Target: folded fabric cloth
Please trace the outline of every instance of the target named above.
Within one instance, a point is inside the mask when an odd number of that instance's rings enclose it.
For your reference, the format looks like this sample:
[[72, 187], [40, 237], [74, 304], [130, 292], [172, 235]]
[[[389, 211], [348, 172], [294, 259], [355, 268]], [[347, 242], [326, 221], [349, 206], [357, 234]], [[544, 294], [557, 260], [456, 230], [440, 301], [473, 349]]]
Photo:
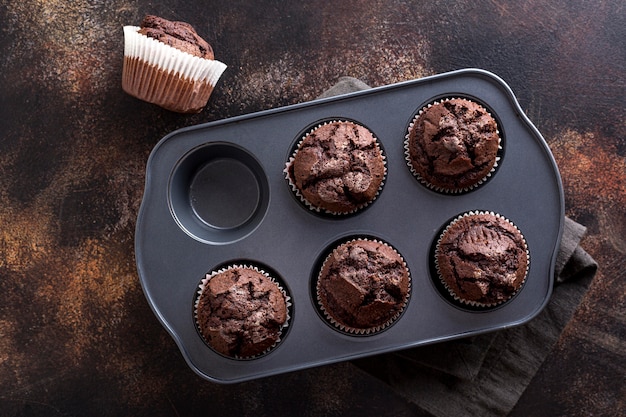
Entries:
[[[506, 415], [511, 411], [550, 351], [587, 290], [597, 268], [597, 262], [578, 245], [586, 231], [585, 227], [566, 217], [563, 235], [555, 266], [555, 287], [549, 303], [538, 316], [525, 325], [492, 333], [425, 346], [359, 360], [353, 363], [386, 382], [400, 394], [420, 407], [427, 414], [438, 416], [466, 415], [497, 416]], [[322, 94], [320, 99], [370, 88], [366, 83], [351, 77], [341, 77], [337, 83]]]
[[370, 86], [358, 79], [351, 77], [345, 76], [339, 78], [338, 82], [331, 87], [327, 90], [322, 93], [318, 98], [325, 98], [349, 93], [367, 89], [371, 88]]
[[[511, 411], [554, 345], [586, 291], [595, 271], [593, 267], [586, 267], [576, 278], [556, 286], [551, 299], [546, 308], [536, 318], [522, 326], [468, 339], [437, 344], [435, 350], [422, 357], [422, 347], [395, 354], [384, 355], [356, 361], [356, 365], [385, 381], [399, 393], [433, 416], [465, 415], [504, 416]], [[468, 345], [477, 345], [468, 351]]]
[[[416, 349], [411, 349], [397, 353], [399, 357], [414, 361], [418, 364], [430, 367], [457, 377], [470, 380], [477, 376], [490, 347], [497, 336], [494, 332], [473, 337], [451, 341], [441, 344], [431, 345]], [[563, 236], [555, 264], [555, 286], [570, 279], [584, 276], [588, 272], [593, 276], [597, 267], [595, 261], [578, 245], [586, 231], [585, 227], [566, 217], [565, 219]], [[580, 301], [579, 299], [572, 307], [571, 314]]]

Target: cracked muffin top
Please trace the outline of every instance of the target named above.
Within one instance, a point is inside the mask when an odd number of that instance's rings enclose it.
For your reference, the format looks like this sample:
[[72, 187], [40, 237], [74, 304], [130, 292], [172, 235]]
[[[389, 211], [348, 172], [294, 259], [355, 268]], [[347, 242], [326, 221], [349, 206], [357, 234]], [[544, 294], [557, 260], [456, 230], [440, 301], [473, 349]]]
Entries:
[[288, 317], [287, 306], [284, 293], [272, 279], [255, 268], [236, 266], [206, 277], [196, 307], [197, 323], [200, 331], [205, 340], [214, 350], [229, 357], [244, 358], [254, 357], [264, 353], [279, 341], [282, 329], [286, 323]]
[[330, 213], [341, 214], [353, 212], [363, 207], [375, 199], [383, 182], [386, 172], [386, 168], [383, 156], [376, 139], [368, 129], [356, 123], [347, 121], [334, 121], [315, 128], [303, 139], [288, 166], [288, 173], [290, 181], [300, 193], [303, 199], [313, 207]]
[[201, 58], [212, 60], [214, 59], [214, 54], [211, 46], [205, 40], [200, 37], [192, 26], [186, 22], [172, 21], [153, 15], [146, 15], [141, 24], [139, 32], [140, 33], [179, 50]]
[[502, 217], [492, 213], [473, 213], [459, 218], [451, 223], [442, 234], [436, 248], [436, 259], [438, 272], [443, 283], [453, 297], [461, 302], [482, 306], [491, 306], [499, 304], [511, 298], [521, 287], [526, 277], [529, 261], [526, 243], [520, 231], [509, 221]]
[[428, 185], [435, 189], [454, 192], [470, 189], [484, 180], [495, 166], [500, 140], [496, 120], [480, 105], [467, 99], [451, 99], [436, 103], [423, 109], [410, 126], [408, 134], [408, 162], [415, 173]]
[[341, 244], [333, 250], [324, 263], [318, 278], [317, 295], [320, 305], [331, 322], [347, 329], [380, 330], [388, 325], [400, 315], [408, 300], [410, 285], [410, 276], [404, 260], [394, 248], [381, 242], [367, 239], [358, 239]]

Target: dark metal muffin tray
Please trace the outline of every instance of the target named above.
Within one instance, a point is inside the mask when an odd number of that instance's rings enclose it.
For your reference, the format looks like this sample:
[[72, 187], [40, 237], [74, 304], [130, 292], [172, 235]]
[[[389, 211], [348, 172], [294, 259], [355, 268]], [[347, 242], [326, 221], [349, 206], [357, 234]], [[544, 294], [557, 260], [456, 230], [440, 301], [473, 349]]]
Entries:
[[[135, 246], [138, 271], [143, 291], [156, 316], [178, 345], [189, 366], [202, 377], [220, 383], [236, 382], [478, 334], [522, 324], [537, 315], [548, 302], [552, 290], [554, 264], [563, 228], [564, 204], [559, 172], [547, 144], [523, 112], [509, 87], [500, 78], [484, 70], [468, 69], [181, 129], [166, 136], [154, 147], [147, 164], [146, 187], [137, 222]], [[510, 220], [524, 233], [531, 259], [527, 280], [518, 295], [498, 308], [475, 312], [455, 305], [442, 295], [433, 281], [430, 250], [441, 228], [453, 217], [470, 210], [496, 211]], [[405, 259], [412, 278], [411, 298], [402, 316], [386, 330], [371, 336], [351, 336], [333, 329], [319, 315], [311, 288], [320, 258], [335, 242], [353, 236], [369, 236], [385, 241], [398, 250]], [[296, 142], [310, 128], [328, 119], [348, 119], [363, 124], [375, 134], [384, 149], [388, 170], [385, 184], [378, 198], [363, 211], [349, 216], [321, 216], [303, 206], [294, 195], [282, 172]], [[504, 146], [498, 168], [487, 182], [472, 191], [457, 195], [445, 195], [428, 189], [412, 175], [406, 163], [403, 146], [409, 122], [420, 108], [433, 100], [448, 97], [466, 97], [485, 105], [498, 122]], [[200, 281], [206, 273], [230, 263], [249, 263], [267, 267], [282, 282], [292, 299], [291, 319], [281, 342], [271, 352], [254, 360], [237, 360], [221, 356], [206, 345], [195, 327], [193, 305]]]

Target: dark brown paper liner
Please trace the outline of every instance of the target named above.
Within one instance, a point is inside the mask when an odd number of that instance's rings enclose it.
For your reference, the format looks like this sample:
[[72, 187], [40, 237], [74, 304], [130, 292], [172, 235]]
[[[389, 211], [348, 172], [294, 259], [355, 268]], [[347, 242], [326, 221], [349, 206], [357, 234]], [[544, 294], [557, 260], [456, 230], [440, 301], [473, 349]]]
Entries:
[[257, 359], [265, 355], [275, 348], [281, 341], [281, 337], [288, 326], [291, 318], [289, 312], [291, 305], [291, 299], [284, 288], [280, 284], [280, 283], [264, 270], [252, 265], [240, 264], [234, 264], [208, 273], [202, 280], [198, 287], [197, 295], [194, 302], [194, 318], [197, 329], [205, 344], [213, 349], [208, 341], [202, 333], [198, 320], [197, 309], [200, 298], [209, 280], [215, 276], [222, 273], [235, 268], [244, 269], [251, 269], [265, 276], [277, 286], [283, 295], [286, 304], [287, 316], [285, 322], [281, 327], [279, 336], [274, 344], [259, 354], [251, 356], [229, 356], [217, 351], [216, 352], [223, 356], [228, 357], [232, 359], [245, 360]]
[[360, 123], [348, 120], [329, 120], [317, 125], [309, 130], [298, 142], [294, 151], [287, 162], [283, 171], [283, 173], [290, 187], [298, 199], [309, 209], [318, 213], [340, 216], [353, 214], [365, 208], [374, 202], [378, 197], [384, 186], [387, 173], [387, 168], [386, 157], [380, 146], [378, 139], [370, 130], [370, 132], [375, 139], [376, 146], [381, 155], [384, 166], [384, 177], [379, 186], [376, 194], [373, 199], [355, 206], [355, 208], [348, 212], [337, 212], [329, 210], [316, 206], [311, 203], [304, 197], [291, 177], [290, 170], [300, 146], [306, 137], [321, 127], [328, 124], [339, 122], [353, 123], [365, 127]]
[[[458, 216], [447, 225], [441, 234], [440, 234], [436, 244], [434, 261], [439, 283], [441, 283], [450, 296], [459, 304], [473, 307], [486, 308], [492, 308], [501, 305], [514, 297], [523, 287], [526, 281], [530, 264], [530, 253], [524, 236], [514, 223], [502, 215], [489, 211], [469, 211]], [[466, 300], [461, 298], [448, 286], [443, 278], [442, 278], [437, 258], [437, 254], [439, 250], [439, 246], [442, 238], [452, 225], [464, 217], [479, 215], [483, 215], [485, 214], [492, 215], [505, 221], [515, 228], [520, 234], [526, 252], [527, 260], [524, 278], [520, 284], [519, 287], [508, 299], [500, 301], [496, 303], [482, 303], [470, 300]]]
[[[444, 99], [435, 101], [431, 103], [419, 110], [410, 123], [405, 137], [404, 148], [405, 159], [409, 169], [419, 182], [428, 188], [438, 192], [449, 194], [455, 194], [464, 193], [475, 189], [483, 184], [491, 177], [498, 167], [501, 157], [497, 155], [493, 166], [491, 169], [484, 177], [471, 186], [459, 188], [446, 188], [434, 185], [420, 175], [412, 165], [409, 149], [410, 134], [417, 120], [425, 110], [437, 104], [454, 99], [461, 99], [475, 102], [474, 101], [463, 97], [451, 97]], [[499, 130], [497, 130], [498, 138], [498, 152], [502, 152], [502, 139]], [[490, 112], [479, 103], [474, 102], [480, 105], [485, 111], [488, 114], [493, 117]]]
[[316, 289], [316, 302], [319, 309], [329, 323], [337, 329], [348, 334], [362, 336], [367, 336], [376, 334], [388, 328], [398, 320], [403, 313], [408, 303], [410, 296], [412, 287], [411, 283], [412, 281], [410, 271], [402, 255], [394, 248], [385, 242], [376, 239], [357, 238], [341, 243], [339, 246], [357, 241], [371, 241], [382, 244], [392, 249], [399, 255], [402, 260], [403, 266], [407, 272], [408, 276], [408, 287], [407, 294], [400, 309], [388, 320], [383, 324], [369, 328], [358, 328], [347, 326], [334, 319], [331, 313], [327, 311], [322, 302], [320, 296], [320, 284], [321, 272], [336, 248], [335, 248], [328, 254], [321, 267], [320, 272], [317, 278]]
[[209, 83], [184, 79], [175, 73], [169, 73], [136, 58], [125, 57], [122, 81], [123, 90], [129, 94], [141, 100], [157, 105], [171, 111], [182, 113], [196, 113], [202, 110], [206, 105], [214, 87]]

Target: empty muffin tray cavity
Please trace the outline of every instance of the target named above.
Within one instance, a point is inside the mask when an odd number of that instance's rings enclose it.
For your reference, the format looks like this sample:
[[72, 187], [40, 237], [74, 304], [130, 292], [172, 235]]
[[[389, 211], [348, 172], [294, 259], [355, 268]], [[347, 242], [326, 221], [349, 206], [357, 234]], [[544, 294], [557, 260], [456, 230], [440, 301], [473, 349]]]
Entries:
[[[176, 342], [189, 366], [203, 378], [220, 383], [231, 383], [483, 333], [522, 324], [536, 316], [548, 302], [552, 288], [554, 263], [562, 232], [564, 215], [563, 191], [557, 166], [544, 139], [524, 114], [509, 87], [495, 75], [479, 69], [467, 69], [181, 129], [167, 135], [154, 147], [147, 164], [145, 191], [137, 221], [135, 241], [136, 261], [142, 289], [155, 315]], [[450, 220], [471, 212], [492, 213], [505, 218], [522, 233], [529, 263], [523, 284], [510, 299], [492, 306], [469, 306], [454, 301], [437, 279], [433, 247]], [[210, 272], [237, 265], [254, 265], [269, 273], [288, 296], [288, 320], [278, 343], [253, 358], [228, 357], [213, 350], [198, 331], [194, 310], [200, 284]], [[499, 139], [495, 165], [477, 184], [451, 192], [426, 184], [408, 163], [407, 138], [415, 117], [425, 106], [451, 98], [462, 98], [481, 105], [495, 122]], [[317, 282], [324, 260], [338, 244], [362, 239], [383, 244], [399, 255], [409, 281], [403, 285], [403, 296], [397, 314], [373, 330], [358, 331], [329, 320], [319, 302]], [[338, 212], [319, 210], [304, 201], [289, 175], [290, 162], [304, 137], [314, 128], [336, 121], [347, 121], [368, 131], [376, 142], [361, 153], [376, 152], [377, 181], [363, 203], [356, 195], [354, 208]], [[363, 180], [358, 172], [352, 183]]]

